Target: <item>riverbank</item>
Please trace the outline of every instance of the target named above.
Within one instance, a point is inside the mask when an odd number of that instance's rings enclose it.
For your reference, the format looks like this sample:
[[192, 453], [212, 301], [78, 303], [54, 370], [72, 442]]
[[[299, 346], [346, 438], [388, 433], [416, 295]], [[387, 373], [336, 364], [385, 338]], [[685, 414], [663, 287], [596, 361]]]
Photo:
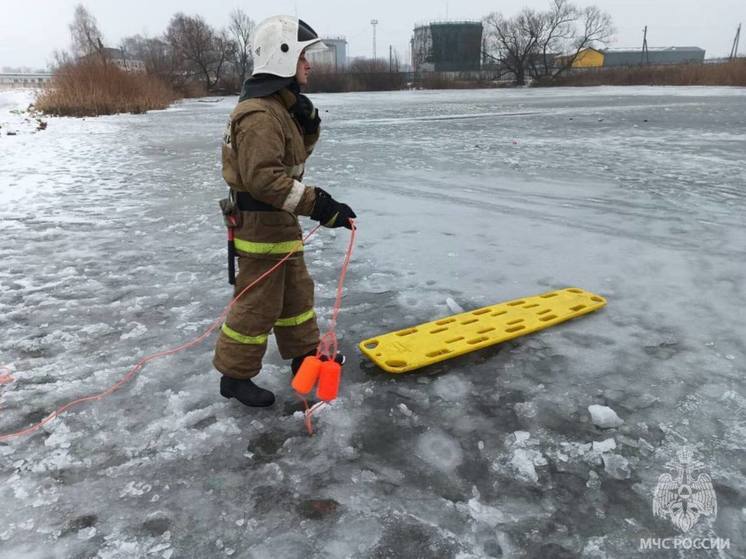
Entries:
[[44, 117], [34, 110], [33, 104], [35, 99], [36, 91], [31, 89], [0, 90], [0, 138], [38, 132], [46, 129], [47, 124]]

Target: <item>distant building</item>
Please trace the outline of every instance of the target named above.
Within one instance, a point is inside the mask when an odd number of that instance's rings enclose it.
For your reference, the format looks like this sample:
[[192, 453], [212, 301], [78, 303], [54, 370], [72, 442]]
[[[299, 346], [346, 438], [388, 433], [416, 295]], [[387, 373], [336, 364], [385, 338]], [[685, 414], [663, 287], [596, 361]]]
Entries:
[[[602, 51], [592, 48], [587, 48], [580, 51], [572, 63], [572, 68], [598, 68], [604, 66], [604, 54]], [[558, 63], [562, 66], [564, 66], [569, 62], [573, 55], [557, 57]]]
[[[105, 47], [103, 53], [107, 60], [124, 71], [135, 72], [145, 72], [146, 68], [143, 61], [136, 59], [127, 57], [124, 51], [120, 49]], [[99, 60], [102, 53], [96, 52], [82, 57], [82, 60]]]
[[[666, 47], [664, 48], [651, 48], [644, 52], [640, 49], [601, 49], [587, 48], [580, 51], [572, 64], [572, 68], [591, 68], [633, 66], [638, 66], [642, 64], [659, 65], [695, 63], [704, 63], [705, 50], [698, 47]], [[558, 58], [558, 62], [565, 65], [572, 55]]]
[[321, 39], [326, 48], [324, 49], [311, 49], [307, 54], [308, 59], [312, 66], [316, 65], [321, 66], [338, 71], [342, 71], [348, 66], [347, 51], [347, 40], [343, 37], [327, 37]]
[[479, 71], [481, 67], [483, 26], [481, 22], [457, 22], [433, 23], [415, 28], [411, 42], [412, 64], [414, 71], [455, 72]]
[[703, 63], [705, 56], [705, 50], [698, 47], [667, 47], [663, 48], [651, 48], [644, 52], [640, 49], [606, 49], [603, 51], [604, 57], [604, 67], [627, 66], [643, 64], [660, 65], [672, 64]]
[[0, 89], [31, 88], [39, 88], [44, 86], [52, 78], [52, 74], [44, 72], [28, 73], [8, 72], [10, 73], [0, 73]]

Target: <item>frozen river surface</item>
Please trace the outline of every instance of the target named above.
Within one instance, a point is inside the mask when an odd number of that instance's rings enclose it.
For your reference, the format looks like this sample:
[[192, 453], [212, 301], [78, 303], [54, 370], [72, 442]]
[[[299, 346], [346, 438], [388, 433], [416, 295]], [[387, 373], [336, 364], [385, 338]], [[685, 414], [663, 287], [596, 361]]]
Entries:
[[[746, 90], [709, 88], [578, 89], [314, 95], [325, 129], [306, 178], [356, 209], [360, 230], [339, 324], [342, 347], [349, 355], [340, 399], [316, 417], [316, 436], [307, 436], [289, 387], [289, 371], [272, 344], [259, 382], [278, 393], [277, 405], [253, 412], [218, 396], [218, 376], [210, 367], [214, 337], [197, 348], [153, 363], [117, 394], [72, 410], [35, 434], [0, 444], [0, 557], [483, 558], [746, 557], [746, 329], [743, 322], [746, 276]], [[216, 202], [224, 193], [218, 158], [219, 141], [234, 97], [214, 103], [186, 101], [167, 111], [82, 120], [51, 119], [47, 131], [20, 130], [16, 136], [0, 136], [0, 345], [0, 378], [16, 380], [0, 385], [0, 433], [27, 427], [70, 399], [108, 388], [139, 358], [198, 335], [228, 303], [223, 229]], [[467, 309], [571, 285], [607, 296], [608, 307], [587, 317], [413, 374], [389, 376], [362, 359], [355, 343], [373, 335], [451, 314], [448, 299]], [[701, 516], [685, 536], [731, 540], [723, 551], [640, 550], [641, 539], [681, 536], [670, 519], [652, 514], [657, 479], [686, 447], [711, 477], [718, 512]], [[323, 230], [310, 241], [305, 255], [317, 283], [317, 311], [327, 325], [347, 233]], [[612, 407], [624, 423], [604, 430], [592, 423], [588, 406]]]

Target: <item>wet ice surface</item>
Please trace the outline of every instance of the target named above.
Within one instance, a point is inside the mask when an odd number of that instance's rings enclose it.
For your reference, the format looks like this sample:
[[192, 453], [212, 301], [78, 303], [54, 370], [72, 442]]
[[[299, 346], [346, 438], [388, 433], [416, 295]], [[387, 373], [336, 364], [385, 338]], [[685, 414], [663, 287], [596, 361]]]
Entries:
[[[306, 178], [352, 205], [360, 217], [359, 241], [348, 280], [339, 333], [349, 358], [340, 400], [316, 416], [317, 436], [308, 438], [290, 392], [288, 368], [271, 345], [260, 382], [279, 393], [274, 409], [251, 412], [221, 398], [210, 363], [213, 339], [194, 350], [150, 364], [135, 381], [106, 400], [81, 406], [32, 436], [0, 445], [0, 555], [11, 557], [542, 557], [689, 557], [675, 552], [639, 552], [639, 538], [675, 536], [672, 522], [652, 517], [652, 495], [659, 476], [683, 445], [689, 445], [712, 477], [718, 500], [717, 520], [701, 519], [689, 534], [732, 539], [724, 558], [744, 556], [746, 399], [743, 309], [745, 278], [746, 90], [709, 88], [582, 89], [315, 95], [326, 128]], [[0, 138], [0, 364], [9, 366], [16, 382], [0, 386], [0, 432], [24, 428], [67, 400], [108, 388], [139, 358], [197, 335], [217, 316], [230, 295], [225, 276], [224, 234], [216, 202], [223, 194], [218, 157], [219, 138], [235, 98], [216, 103], [185, 102], [163, 112], [79, 120], [53, 119], [45, 133]], [[610, 300], [602, 312], [413, 374], [391, 377], [362, 360], [354, 345], [363, 338], [453, 313], [453, 306], [471, 308], [572, 285], [598, 292]], [[305, 255], [317, 283], [317, 311], [328, 318], [347, 233], [325, 230], [312, 239]], [[593, 425], [588, 407], [609, 406], [625, 423], [605, 431]]]

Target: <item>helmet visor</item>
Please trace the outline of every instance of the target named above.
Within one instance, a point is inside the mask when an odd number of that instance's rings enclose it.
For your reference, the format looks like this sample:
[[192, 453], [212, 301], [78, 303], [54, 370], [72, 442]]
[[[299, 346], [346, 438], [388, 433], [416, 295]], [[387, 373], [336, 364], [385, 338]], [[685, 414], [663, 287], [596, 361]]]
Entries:
[[298, 20], [298, 31], [297, 40], [301, 43], [310, 41], [318, 38], [318, 34], [306, 23], [302, 20]]
[[317, 41], [305, 47], [302, 52], [306, 54], [311, 53], [319, 53], [324, 51], [329, 50], [329, 47], [319, 40], [315, 40]]

